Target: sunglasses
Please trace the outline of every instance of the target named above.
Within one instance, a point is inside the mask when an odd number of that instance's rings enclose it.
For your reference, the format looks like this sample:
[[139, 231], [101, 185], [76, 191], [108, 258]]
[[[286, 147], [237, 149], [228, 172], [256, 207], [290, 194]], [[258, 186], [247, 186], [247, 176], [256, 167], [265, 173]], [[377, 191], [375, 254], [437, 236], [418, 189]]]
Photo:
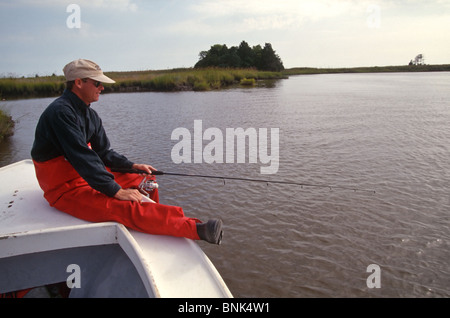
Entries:
[[[97, 88], [101, 85], [103, 84], [99, 81], [96, 81], [92, 80], [95, 87]], [[83, 82], [87, 82], [88, 79], [82, 79]]]

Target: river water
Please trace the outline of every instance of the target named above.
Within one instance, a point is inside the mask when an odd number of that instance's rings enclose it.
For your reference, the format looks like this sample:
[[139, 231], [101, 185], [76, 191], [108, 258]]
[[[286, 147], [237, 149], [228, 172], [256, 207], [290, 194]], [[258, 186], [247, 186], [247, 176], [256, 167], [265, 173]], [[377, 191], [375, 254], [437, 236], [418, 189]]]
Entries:
[[[198, 243], [215, 265], [235, 297], [450, 297], [450, 73], [347, 74], [295, 76], [256, 88], [238, 88], [206, 92], [147, 93], [106, 94], [93, 106], [101, 116], [114, 149], [135, 161], [150, 163], [162, 171], [284, 181], [355, 188], [349, 189], [285, 185], [279, 184], [168, 176], [159, 176], [161, 203], [182, 206], [187, 215], [200, 218], [221, 217], [225, 225], [224, 241], [221, 246]], [[227, 156], [225, 144], [227, 128], [255, 128], [259, 138], [263, 135], [261, 128], [267, 128], [267, 154], [275, 154], [278, 148], [279, 165], [275, 174], [261, 174], [261, 167], [268, 166], [259, 156], [256, 162], [207, 163], [205, 155], [195, 164], [193, 146], [191, 163], [176, 164], [172, 151], [181, 139], [172, 140], [171, 135], [178, 127], [191, 132], [192, 142], [210, 127], [223, 133], [223, 158]], [[38, 116], [54, 98], [0, 102], [0, 107], [7, 110], [17, 121], [15, 135], [0, 146], [0, 167], [28, 157]], [[279, 128], [279, 149], [269, 134], [272, 128]], [[249, 141], [243, 148], [236, 145], [235, 151], [250, 151]], [[212, 142], [206, 139], [201, 142], [204, 150]], [[194, 133], [194, 122], [201, 131]], [[220, 136], [216, 134], [217, 145], [221, 144]]]

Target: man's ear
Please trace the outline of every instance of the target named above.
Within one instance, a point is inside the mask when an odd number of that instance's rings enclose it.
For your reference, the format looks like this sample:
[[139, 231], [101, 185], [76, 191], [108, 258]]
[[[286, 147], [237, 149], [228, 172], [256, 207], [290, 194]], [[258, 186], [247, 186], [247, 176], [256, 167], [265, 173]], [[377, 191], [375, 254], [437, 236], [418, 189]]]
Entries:
[[78, 78], [73, 82], [75, 82], [74, 85], [75, 86], [80, 89], [82, 84], [82, 79]]

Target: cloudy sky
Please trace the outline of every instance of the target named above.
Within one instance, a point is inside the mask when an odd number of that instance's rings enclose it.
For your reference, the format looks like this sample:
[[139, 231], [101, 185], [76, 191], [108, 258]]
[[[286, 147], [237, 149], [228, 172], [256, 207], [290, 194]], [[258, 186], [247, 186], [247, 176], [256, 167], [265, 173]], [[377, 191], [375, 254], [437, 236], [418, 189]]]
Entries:
[[[154, 70], [193, 66], [198, 60], [199, 51], [208, 50], [214, 43], [237, 47], [243, 39], [251, 46], [270, 42], [286, 68], [299, 67], [343, 67], [401, 65], [406, 64], [418, 54], [423, 53], [427, 64], [450, 64], [450, 0], [239, 0], [40, 0], [0, 0], [0, 76], [24, 76], [62, 74], [62, 69], [67, 62], [79, 58], [92, 59], [100, 65], [104, 71]], [[74, 9], [70, 4], [77, 4]]]

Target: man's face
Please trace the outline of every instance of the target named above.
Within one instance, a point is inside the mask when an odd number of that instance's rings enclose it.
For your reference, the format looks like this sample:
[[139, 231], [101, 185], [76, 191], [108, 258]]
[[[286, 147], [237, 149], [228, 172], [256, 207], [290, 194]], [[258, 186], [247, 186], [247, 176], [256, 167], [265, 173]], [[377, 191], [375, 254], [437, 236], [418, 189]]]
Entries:
[[91, 103], [99, 100], [100, 93], [104, 90], [102, 83], [88, 78], [89, 79], [81, 79], [78, 86], [79, 88], [79, 96], [87, 105], [91, 104]]

